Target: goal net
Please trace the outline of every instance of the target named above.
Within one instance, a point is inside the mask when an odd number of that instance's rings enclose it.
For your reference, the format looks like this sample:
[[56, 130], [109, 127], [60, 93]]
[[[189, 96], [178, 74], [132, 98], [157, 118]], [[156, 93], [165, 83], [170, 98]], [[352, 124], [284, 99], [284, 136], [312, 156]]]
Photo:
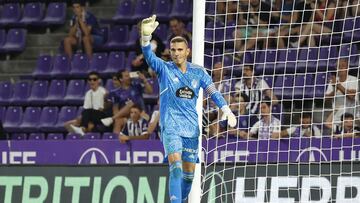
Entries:
[[204, 112], [203, 141], [202, 202], [257, 202], [360, 202], [360, 180], [359, 83], [360, 1], [350, 0], [206, 0], [205, 25], [205, 51], [204, 66], [210, 73], [218, 89], [226, 99], [238, 120], [237, 128], [228, 128], [226, 121], [220, 121], [221, 113], [208, 96], [204, 95]]

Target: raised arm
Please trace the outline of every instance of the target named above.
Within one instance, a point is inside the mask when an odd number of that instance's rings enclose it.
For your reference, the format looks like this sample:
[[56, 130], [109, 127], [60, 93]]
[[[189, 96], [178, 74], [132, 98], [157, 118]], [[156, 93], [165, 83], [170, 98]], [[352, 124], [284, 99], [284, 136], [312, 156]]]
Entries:
[[164, 64], [165, 63], [162, 59], [158, 58], [152, 50], [151, 47], [150, 43], [152, 35], [152, 34], [155, 30], [159, 24], [156, 20], [156, 16], [154, 14], [153, 16], [142, 20], [141, 27], [141, 39], [142, 51], [145, 59], [150, 68], [154, 70], [158, 75], [162, 72], [162, 68], [165, 67]]

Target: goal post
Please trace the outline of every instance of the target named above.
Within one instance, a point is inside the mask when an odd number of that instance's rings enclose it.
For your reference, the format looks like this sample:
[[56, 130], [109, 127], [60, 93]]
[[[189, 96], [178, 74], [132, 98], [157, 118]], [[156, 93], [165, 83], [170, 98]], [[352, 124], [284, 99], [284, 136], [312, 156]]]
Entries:
[[189, 201], [194, 202], [282, 202], [360, 202], [360, 109], [359, 105], [360, 11], [360, 1], [321, 0], [197, 0], [193, 2], [193, 22], [192, 59], [194, 63], [204, 66], [213, 78], [216, 87], [222, 94], [237, 117], [239, 123], [235, 129], [230, 129], [225, 122], [220, 120], [221, 113], [206, 95], [199, 97], [198, 110], [200, 119], [204, 116], [210, 123], [203, 127], [200, 157], [202, 164], [202, 171], [198, 167]]

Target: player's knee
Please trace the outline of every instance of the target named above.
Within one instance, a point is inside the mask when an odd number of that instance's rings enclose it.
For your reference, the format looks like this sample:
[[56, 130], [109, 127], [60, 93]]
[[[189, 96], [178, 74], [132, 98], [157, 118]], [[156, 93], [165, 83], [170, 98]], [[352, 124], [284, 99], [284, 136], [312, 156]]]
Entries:
[[194, 172], [183, 172], [183, 177], [184, 181], [188, 182], [192, 182], [194, 178]]
[[170, 176], [176, 178], [181, 178], [183, 172], [182, 171], [182, 162], [180, 161], [174, 161], [174, 162], [170, 164]]

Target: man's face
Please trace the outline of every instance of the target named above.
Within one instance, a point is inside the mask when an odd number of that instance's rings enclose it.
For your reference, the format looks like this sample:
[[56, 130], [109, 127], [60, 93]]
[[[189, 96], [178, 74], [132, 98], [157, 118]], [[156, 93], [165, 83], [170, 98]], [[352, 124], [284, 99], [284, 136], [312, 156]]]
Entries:
[[349, 69], [348, 68], [348, 60], [343, 58], [341, 58], [340, 60], [339, 58], [338, 65], [338, 69], [342, 71]]
[[251, 0], [250, 2], [251, 6], [255, 7], [259, 5], [260, 1], [259, 3], [259, 0]]
[[73, 10], [74, 14], [78, 16], [82, 14], [83, 10], [83, 7], [79, 4], [75, 3], [77, 4], [73, 4]]
[[269, 106], [265, 103], [261, 103], [260, 109], [261, 113], [261, 115], [270, 115], [270, 110]]
[[177, 36], [182, 34], [183, 24], [177, 20], [171, 20], [169, 24], [170, 26], [171, 31], [173, 34]]
[[243, 76], [246, 78], [251, 78], [253, 76], [253, 72], [252, 68], [248, 67], [250, 66], [245, 66], [243, 70]]
[[220, 81], [222, 74], [222, 70], [223, 72], [222, 68], [222, 64], [219, 62], [215, 64], [213, 68], [213, 75], [212, 73], [213, 77], [213, 80], [216, 81]]
[[311, 118], [305, 117], [306, 118], [302, 118], [302, 127], [305, 128], [309, 128], [311, 125]]
[[115, 76], [113, 76], [112, 79], [113, 86], [116, 88], [121, 86], [120, 80]]
[[127, 85], [131, 84], [131, 80], [129, 71], [124, 71], [123, 73], [122, 71], [122, 76], [121, 81], [122, 83]]
[[179, 67], [185, 63], [186, 63], [188, 56], [190, 52], [190, 50], [187, 46], [186, 43], [182, 42], [175, 42], [170, 44], [170, 52], [171, 58], [178, 67]]
[[353, 119], [350, 117], [346, 118], [344, 118], [343, 125], [344, 125], [344, 129], [347, 131], [348, 131], [352, 132], [353, 126]]
[[130, 111], [130, 119], [133, 121], [138, 121], [140, 119], [140, 115], [141, 113], [139, 109], [137, 108], [131, 108]]
[[95, 90], [99, 87], [100, 83], [100, 78], [97, 77], [97, 75], [90, 75], [88, 78], [88, 82], [91, 89]]

